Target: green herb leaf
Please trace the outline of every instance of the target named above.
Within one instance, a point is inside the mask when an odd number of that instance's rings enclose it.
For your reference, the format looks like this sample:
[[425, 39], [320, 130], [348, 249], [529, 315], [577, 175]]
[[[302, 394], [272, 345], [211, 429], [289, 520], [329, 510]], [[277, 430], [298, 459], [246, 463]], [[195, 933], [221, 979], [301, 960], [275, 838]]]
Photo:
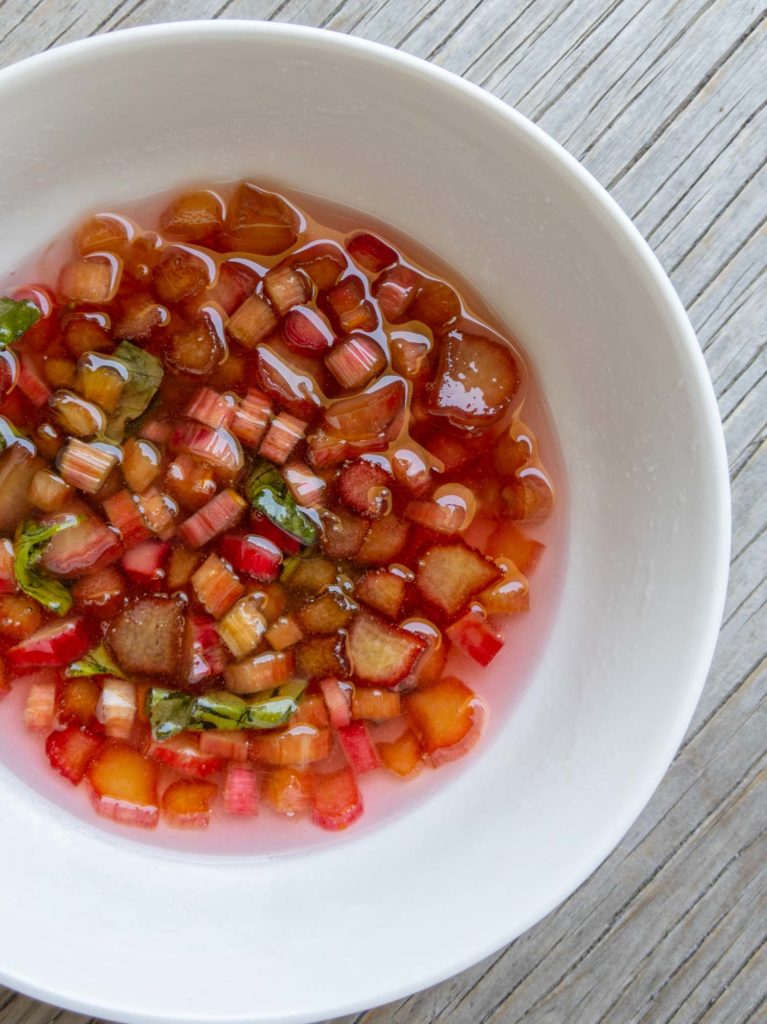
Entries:
[[121, 678], [126, 678], [124, 673], [112, 658], [103, 642], [90, 651], [82, 658], [69, 665], [65, 672], [66, 678], [98, 676], [105, 675]]
[[16, 579], [21, 589], [49, 610], [59, 615], [66, 615], [72, 607], [72, 598], [70, 592], [62, 582], [47, 576], [38, 568], [44, 550], [51, 538], [61, 531], [80, 522], [80, 517], [72, 515], [63, 518], [61, 522], [48, 526], [43, 526], [31, 521], [25, 522], [17, 534], [15, 547], [14, 568]]
[[314, 544], [317, 538], [317, 528], [310, 516], [299, 507], [287, 487], [280, 473], [274, 467], [267, 465], [256, 468], [249, 477], [246, 486], [246, 492], [253, 509], [270, 520], [273, 524], [291, 535], [307, 546]]
[[40, 310], [31, 300], [16, 301], [8, 297], [0, 297], [0, 347], [5, 347], [19, 340], [31, 326], [35, 324], [41, 315]]
[[167, 740], [186, 730], [200, 731], [214, 729], [226, 731], [249, 729], [272, 729], [285, 724], [298, 709], [298, 700], [307, 685], [302, 681], [296, 681], [248, 700], [226, 691], [212, 691], [203, 695], [198, 695], [161, 688], [151, 688], [148, 694], [147, 703], [152, 735], [155, 740]]
[[128, 421], [136, 419], [146, 410], [159, 388], [163, 378], [163, 368], [159, 359], [129, 341], [122, 341], [114, 353], [125, 365], [129, 374], [128, 379], [121, 393], [116, 411], [107, 424], [105, 435], [110, 440], [120, 442], [124, 438]]

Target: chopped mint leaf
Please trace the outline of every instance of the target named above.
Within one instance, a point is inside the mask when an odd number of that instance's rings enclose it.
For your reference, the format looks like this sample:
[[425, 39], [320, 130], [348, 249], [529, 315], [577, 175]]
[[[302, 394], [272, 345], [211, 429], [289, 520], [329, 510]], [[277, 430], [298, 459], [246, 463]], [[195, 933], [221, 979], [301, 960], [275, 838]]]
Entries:
[[31, 326], [35, 324], [41, 315], [40, 310], [31, 300], [16, 301], [8, 297], [0, 297], [0, 347], [5, 347], [19, 340]]
[[118, 442], [123, 440], [128, 422], [137, 418], [145, 412], [158, 390], [163, 378], [163, 368], [160, 360], [150, 353], [128, 341], [122, 341], [113, 355], [124, 363], [128, 371], [128, 379], [121, 393], [116, 411], [108, 421], [105, 433], [107, 439]]
[[65, 674], [67, 678], [96, 676], [97, 675], [106, 675], [125, 679], [124, 673], [112, 658], [103, 642], [90, 651], [82, 658], [74, 662], [66, 669]]
[[14, 569], [17, 581], [22, 590], [49, 610], [59, 615], [66, 615], [72, 607], [72, 597], [66, 586], [59, 580], [51, 578], [40, 571], [39, 564], [44, 550], [50, 539], [62, 530], [75, 525], [80, 521], [78, 516], [65, 516], [61, 522], [48, 526], [43, 526], [31, 521], [25, 522], [17, 534], [15, 546]]
[[317, 528], [311, 517], [298, 506], [278, 470], [271, 465], [264, 465], [256, 468], [249, 477], [246, 486], [246, 493], [253, 509], [271, 521], [274, 525], [288, 533], [307, 546], [314, 544], [317, 538]]

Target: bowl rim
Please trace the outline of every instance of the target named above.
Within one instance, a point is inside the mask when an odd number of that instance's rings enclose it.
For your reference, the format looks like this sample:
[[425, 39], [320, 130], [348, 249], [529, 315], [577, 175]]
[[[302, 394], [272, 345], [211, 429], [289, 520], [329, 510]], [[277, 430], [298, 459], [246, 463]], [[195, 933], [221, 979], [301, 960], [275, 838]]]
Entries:
[[[729, 473], [723, 431], [713, 386], [697, 338], [681, 302], [657, 257], [631, 220], [601, 184], [577, 160], [543, 130], [504, 101], [454, 73], [415, 56], [371, 40], [310, 26], [242, 19], [202, 19], [138, 26], [77, 40], [31, 56], [0, 69], [0, 92], [102, 51], [127, 50], [164, 38], [264, 36], [313, 43], [328, 50], [344, 50], [392, 66], [416, 79], [429, 80], [462, 95], [466, 101], [493, 114], [533, 143], [541, 157], [563, 170], [594, 209], [601, 213], [632, 259], [636, 273], [641, 275], [669, 316], [669, 332], [679, 339], [705, 420], [700, 449], [715, 483], [716, 499], [708, 514], [716, 535], [715, 548], [709, 553], [710, 583], [706, 619], [674, 719], [667, 719], [663, 737], [657, 741], [664, 751], [633, 782], [634, 798], [626, 803], [623, 814], [606, 823], [593, 842], [591, 856], [572, 866], [569, 876], [560, 878], [559, 885], [538, 900], [534, 909], [511, 927], [502, 923], [467, 942], [450, 958], [443, 958], [440, 969], [419, 973], [416, 986], [410, 979], [396, 984], [380, 980], [366, 1000], [322, 1006], [311, 1013], [286, 1011], [278, 1020], [295, 1024], [344, 1015], [403, 998], [463, 971], [518, 937], [566, 900], [609, 856], [639, 816], [663, 778], [680, 745], [698, 703], [713, 658], [726, 598], [731, 539], [731, 515]], [[88, 1014], [152, 1024], [169, 1019], [114, 1004], [107, 1005], [49, 988], [31, 978], [15, 976], [0, 968], [0, 982], [30, 996]], [[191, 1024], [208, 1020], [194, 1012], [178, 1011], [172, 1020]], [[252, 1008], [248, 1014], [226, 1014], [218, 1020], [239, 1024], [255, 1020]]]

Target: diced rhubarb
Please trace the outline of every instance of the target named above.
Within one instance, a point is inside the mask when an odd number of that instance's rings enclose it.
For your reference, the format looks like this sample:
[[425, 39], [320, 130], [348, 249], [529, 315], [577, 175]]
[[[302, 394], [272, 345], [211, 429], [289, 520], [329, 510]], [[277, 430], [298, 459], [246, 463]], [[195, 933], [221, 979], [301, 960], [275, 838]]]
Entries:
[[492, 425], [504, 414], [520, 384], [520, 372], [511, 349], [503, 343], [478, 335], [452, 331], [444, 339], [441, 346], [437, 372], [429, 391], [428, 407], [431, 414], [445, 416], [458, 427], [479, 427]]
[[125, 581], [118, 569], [110, 565], [91, 572], [77, 580], [72, 591], [75, 606], [81, 611], [102, 618], [107, 618], [115, 612], [123, 600], [125, 591]]
[[90, 726], [95, 722], [98, 703], [101, 695], [101, 688], [97, 681], [92, 678], [84, 677], [65, 680], [61, 683], [57, 696], [57, 717], [60, 722], [66, 724], [73, 723], [79, 726]]
[[180, 196], [164, 211], [161, 220], [162, 230], [186, 241], [200, 242], [206, 239], [222, 227], [224, 210], [222, 200], [212, 191], [198, 191]]
[[361, 278], [351, 274], [337, 284], [326, 296], [327, 305], [341, 332], [346, 335], [356, 331], [374, 331], [378, 326], [378, 318], [375, 308], [366, 297], [365, 287]]
[[261, 441], [271, 418], [272, 412], [271, 402], [263, 392], [251, 388], [236, 408], [230, 426], [231, 431], [241, 442], [249, 447], [257, 447]]
[[[447, 660], [448, 646], [443, 640], [442, 632], [431, 621], [418, 619], [411, 619], [401, 624], [401, 628], [414, 633], [422, 637], [426, 644], [425, 649], [415, 664], [413, 671], [413, 684], [419, 688], [429, 686], [438, 680], [443, 674]], [[403, 687], [408, 682], [404, 680]]]
[[24, 717], [26, 728], [31, 731], [49, 731], [52, 727], [54, 722], [56, 709], [56, 682], [35, 682], [29, 688], [25, 706]]
[[361, 565], [387, 565], [397, 560], [405, 550], [409, 534], [409, 524], [393, 515], [389, 515], [371, 523], [363, 541], [355, 555], [355, 560]]
[[384, 317], [391, 323], [399, 323], [409, 319], [408, 309], [414, 298], [421, 279], [420, 275], [409, 267], [399, 264], [385, 272], [373, 283], [372, 292]]
[[212, 801], [218, 791], [215, 784], [202, 781], [177, 780], [169, 785], [163, 794], [161, 804], [164, 819], [171, 827], [187, 829], [206, 829], [210, 821]]
[[182, 302], [200, 294], [210, 284], [210, 276], [206, 264], [200, 256], [185, 248], [168, 248], [153, 273], [153, 284], [158, 297], [165, 304]]
[[282, 475], [292, 496], [299, 505], [312, 508], [320, 508], [324, 506], [327, 500], [327, 484], [321, 477], [316, 475], [305, 463], [295, 461], [283, 467]]
[[229, 243], [233, 249], [267, 255], [279, 253], [293, 245], [297, 239], [300, 221], [297, 213], [282, 197], [244, 182], [238, 189], [229, 206], [226, 219], [226, 230]]
[[253, 769], [241, 764], [230, 764], [227, 770], [224, 788], [224, 806], [226, 814], [238, 816], [254, 816], [258, 814], [259, 800], [259, 790], [257, 777]]
[[176, 520], [179, 510], [178, 504], [168, 495], [161, 492], [156, 487], [152, 487], [137, 497], [144, 520], [152, 533], [163, 541], [169, 541], [176, 532]]
[[275, 688], [292, 678], [295, 663], [293, 653], [289, 651], [282, 652], [273, 651], [253, 655], [235, 664], [230, 664], [226, 669], [224, 675], [227, 687], [231, 692], [248, 694]]
[[355, 596], [369, 606], [385, 615], [391, 619], [399, 618], [407, 597], [408, 581], [401, 573], [382, 569], [376, 569], [367, 572], [359, 579], [355, 587]]
[[327, 830], [335, 831], [345, 829], [363, 814], [363, 801], [351, 768], [346, 768], [338, 772], [313, 775], [311, 789], [311, 813], [314, 823]]
[[484, 707], [473, 691], [461, 681], [453, 677], [445, 677], [430, 688], [416, 691], [405, 699], [406, 714], [423, 749], [437, 763], [452, 759], [465, 753], [478, 737], [484, 718]]
[[17, 585], [14, 567], [14, 549], [13, 542], [7, 538], [0, 538], [0, 594], [11, 594], [17, 592]]
[[320, 242], [309, 246], [293, 254], [290, 258], [293, 265], [301, 268], [310, 278], [319, 291], [325, 291], [334, 286], [343, 272], [348, 267], [348, 261], [343, 251], [336, 243]]
[[426, 335], [410, 331], [393, 332], [390, 343], [390, 348], [392, 367], [395, 372], [413, 381], [427, 375], [429, 368], [429, 355], [433, 347], [433, 342]]
[[210, 614], [217, 618], [224, 614], [243, 594], [245, 588], [229, 567], [215, 554], [211, 554], [192, 577], [192, 584], [197, 598]]
[[70, 359], [48, 356], [43, 364], [42, 370], [47, 383], [54, 388], [71, 388], [75, 381], [77, 373], [77, 367], [74, 361]]
[[254, 534], [227, 534], [221, 540], [219, 549], [222, 557], [228, 561], [237, 572], [262, 581], [274, 580], [279, 576], [282, 559], [282, 553], [277, 546], [265, 538]]
[[111, 523], [119, 532], [125, 547], [130, 548], [149, 539], [150, 532], [145, 522], [137, 500], [128, 490], [122, 490], [106, 499], [103, 504], [104, 510]]
[[431, 500], [415, 500], [407, 503], [404, 512], [406, 518], [434, 532], [450, 535], [466, 530], [473, 520], [476, 510], [476, 499], [469, 489], [459, 484], [448, 484], [438, 489]]
[[419, 636], [400, 629], [366, 612], [360, 612], [353, 620], [349, 628], [347, 646], [353, 675], [357, 681], [363, 685], [385, 688], [391, 687], [407, 676], [424, 647], [424, 642]]
[[489, 537], [486, 544], [486, 553], [493, 558], [505, 557], [509, 559], [521, 573], [528, 575], [537, 564], [544, 549], [543, 544], [526, 536], [516, 524], [507, 520], [503, 520]]
[[187, 778], [204, 779], [223, 770], [225, 763], [224, 758], [202, 754], [200, 747], [200, 735], [195, 733], [184, 733], [171, 739], [151, 742], [147, 755], [160, 764], [168, 766]]
[[382, 437], [364, 442], [360, 441], [351, 443], [337, 436], [332, 435], [322, 428], [308, 435], [306, 439], [308, 460], [312, 467], [319, 470], [327, 469], [337, 465], [356, 454], [366, 451], [381, 451], [386, 447], [387, 441]]
[[299, 769], [288, 767], [274, 767], [264, 774], [262, 789], [263, 800], [271, 806], [275, 812], [291, 817], [303, 812], [308, 808], [310, 801], [310, 779], [308, 773]]
[[352, 719], [360, 720], [385, 721], [398, 718], [402, 713], [400, 694], [392, 690], [367, 688], [360, 687], [355, 690], [352, 699]]
[[404, 382], [397, 378], [379, 386], [373, 386], [366, 391], [353, 396], [336, 400], [325, 411], [324, 420], [327, 430], [332, 434], [350, 442], [361, 440], [367, 443], [377, 436], [388, 438], [392, 425], [404, 408], [406, 393]]
[[277, 316], [268, 301], [260, 295], [249, 295], [227, 321], [226, 330], [231, 339], [247, 349], [253, 349], [278, 327]]
[[91, 761], [99, 752], [103, 744], [102, 738], [87, 728], [72, 723], [62, 730], [51, 732], [46, 741], [46, 753], [51, 766], [74, 785], [78, 785], [82, 780]]
[[423, 757], [422, 749], [412, 729], [407, 729], [402, 735], [392, 742], [382, 742], [377, 745], [377, 751], [381, 764], [389, 770], [402, 777], [410, 776], [422, 765]]
[[42, 469], [37, 472], [32, 479], [29, 490], [29, 501], [38, 508], [47, 512], [54, 512], [60, 510], [65, 503], [70, 499], [74, 490], [57, 474], [48, 469]]
[[528, 467], [519, 472], [518, 479], [509, 483], [502, 490], [506, 513], [512, 520], [531, 522], [537, 522], [546, 518], [551, 512], [554, 502], [554, 492], [552, 484], [544, 472], [536, 467]]
[[18, 388], [32, 405], [41, 408], [48, 402], [51, 396], [50, 390], [38, 372], [31, 355], [27, 352], [21, 352], [19, 356], [19, 371], [17, 383]]
[[346, 757], [356, 776], [379, 767], [379, 761], [364, 721], [355, 721], [349, 724], [336, 729], [336, 734]]
[[320, 556], [301, 558], [287, 565], [284, 578], [294, 592], [303, 592], [316, 595], [321, 593], [337, 582], [339, 570], [336, 564], [327, 558]]
[[123, 445], [123, 457], [122, 470], [125, 481], [129, 488], [135, 493], [145, 492], [160, 474], [162, 467], [162, 457], [158, 448], [153, 442], [142, 438], [127, 438]]
[[239, 763], [247, 763], [249, 756], [249, 748], [250, 738], [247, 731], [213, 729], [200, 733], [200, 752], [203, 756], [218, 758]]
[[510, 559], [502, 557], [496, 559], [496, 563], [503, 573], [502, 578], [478, 595], [478, 599], [488, 614], [512, 614], [529, 610], [530, 597], [528, 581]]
[[419, 559], [416, 575], [416, 585], [422, 597], [449, 617], [454, 617], [465, 605], [472, 596], [487, 588], [501, 577], [501, 572], [495, 564], [462, 542], [430, 547]]
[[293, 650], [295, 655], [296, 673], [299, 677], [315, 680], [334, 675], [343, 676], [348, 675], [349, 667], [344, 633], [333, 636], [313, 638], [299, 642]]
[[28, 495], [31, 482], [43, 464], [41, 459], [35, 457], [24, 444], [11, 444], [0, 456], [0, 532], [10, 534], [24, 517], [29, 507]]
[[323, 316], [314, 309], [304, 306], [298, 306], [286, 314], [282, 326], [282, 336], [288, 348], [295, 353], [314, 357], [322, 355], [332, 348], [335, 338], [334, 332]]
[[158, 445], [163, 445], [169, 442], [173, 432], [173, 427], [169, 422], [159, 419], [151, 419], [141, 425], [138, 434], [139, 437], [144, 438]]
[[[150, 293], [139, 293], [134, 295], [127, 296], [121, 303], [121, 312], [114, 325], [115, 336], [119, 338], [128, 338], [138, 341], [148, 341], [151, 337], [153, 329], [167, 325], [169, 321], [169, 312], [165, 307], [159, 304]], [[91, 344], [83, 347], [77, 344], [78, 351], [87, 351], [96, 347]]]
[[137, 706], [137, 696], [135, 684], [127, 680], [109, 677], [103, 680], [101, 694], [97, 709], [97, 718], [102, 725], [107, 736], [119, 739], [127, 739], [130, 735], [136, 718]]
[[137, 598], [127, 605], [112, 621], [107, 636], [107, 641], [120, 667], [128, 673], [171, 676], [177, 671], [180, 660], [184, 621], [182, 601], [174, 597], [153, 596]]
[[269, 300], [274, 308], [280, 316], [284, 316], [292, 307], [300, 305], [310, 297], [311, 291], [311, 284], [301, 272], [288, 264], [283, 264], [269, 270], [264, 279], [264, 289]]
[[254, 651], [260, 644], [267, 627], [266, 621], [261, 611], [261, 602], [258, 595], [250, 594], [240, 599], [219, 621], [217, 625], [219, 634], [235, 658], [242, 658]]
[[298, 765], [307, 764], [322, 760], [329, 755], [331, 747], [331, 733], [329, 729], [306, 723], [300, 723], [283, 729], [266, 732], [255, 733], [251, 738], [250, 758], [258, 763], [271, 766]]
[[323, 517], [323, 528], [321, 540], [322, 549], [330, 558], [339, 559], [354, 558], [362, 546], [369, 529], [368, 521], [340, 508]]
[[370, 519], [380, 519], [390, 511], [392, 503], [391, 485], [393, 481], [391, 475], [379, 464], [364, 458], [360, 458], [345, 464], [341, 469], [337, 478], [338, 493], [340, 501], [354, 512]]
[[189, 613], [186, 620], [182, 666], [185, 679], [190, 684], [195, 685], [212, 676], [220, 675], [226, 667], [228, 659], [214, 620], [204, 614]]
[[369, 233], [363, 232], [352, 237], [346, 244], [347, 250], [354, 260], [366, 270], [373, 274], [377, 274], [398, 261], [398, 254], [393, 248], [377, 237]]
[[296, 644], [303, 638], [303, 633], [294, 615], [290, 614], [276, 619], [269, 627], [264, 635], [266, 640], [274, 650], [282, 651]]
[[87, 402], [92, 404], [98, 409], [111, 415], [115, 413], [128, 379], [128, 374], [124, 365], [118, 360], [90, 353], [81, 357], [78, 363], [76, 388]]
[[42, 616], [40, 605], [34, 600], [24, 595], [0, 595], [0, 635], [7, 640], [20, 640], [35, 632], [40, 627]]
[[167, 587], [169, 591], [183, 589], [190, 583], [192, 575], [202, 562], [202, 555], [195, 551], [191, 551], [183, 547], [172, 548], [167, 567]]
[[156, 826], [159, 816], [157, 785], [158, 781], [158, 767], [135, 750], [120, 741], [113, 740], [106, 743], [95, 755], [87, 766], [87, 775], [91, 788], [92, 802], [98, 814], [121, 823], [151, 828]]
[[155, 590], [162, 589], [166, 577], [165, 567], [170, 546], [167, 542], [149, 540], [133, 547], [124, 554], [122, 560], [123, 569], [129, 580], [146, 589]]
[[328, 353], [325, 359], [325, 364], [342, 387], [352, 389], [363, 387], [382, 372], [386, 365], [386, 356], [378, 343], [365, 335], [358, 334], [350, 336]]
[[117, 454], [107, 446], [100, 447], [96, 444], [87, 443], [77, 438], [71, 438], [58, 455], [58, 468], [61, 475], [68, 484], [83, 491], [87, 494], [95, 494], [100, 490], [110, 472], [117, 464]]
[[483, 612], [472, 609], [447, 628], [447, 635], [451, 642], [483, 666], [487, 666], [499, 652], [505, 643], [502, 636], [491, 624], [487, 622]]
[[250, 266], [245, 258], [236, 256], [220, 263], [216, 284], [208, 292], [208, 298], [218, 303], [228, 316], [232, 315], [248, 296], [254, 292], [260, 280], [258, 272]]
[[[46, 572], [66, 578], [74, 578], [103, 567], [109, 564], [119, 557], [122, 546], [116, 534], [87, 509], [87, 514], [82, 520], [59, 530], [50, 540], [43, 551], [41, 563]], [[54, 523], [58, 521], [56, 517], [52, 517], [50, 521]], [[64, 518], [72, 520], [72, 516], [68, 515]]]
[[214, 326], [209, 316], [202, 314], [192, 322], [179, 324], [173, 328], [165, 357], [168, 362], [180, 372], [196, 376], [204, 376], [210, 374], [225, 353], [223, 345], [216, 334]]
[[230, 427], [236, 411], [236, 403], [235, 396], [228, 394], [221, 394], [207, 387], [202, 387], [195, 394], [186, 409], [185, 414], [189, 419], [197, 421], [214, 429], [220, 427]]
[[281, 412], [272, 421], [263, 440], [259, 449], [259, 454], [264, 457], [279, 465], [283, 465], [295, 447], [304, 436], [306, 426], [305, 422], [285, 412]]
[[340, 588], [334, 588], [310, 600], [297, 610], [296, 616], [302, 630], [305, 634], [326, 635], [335, 633], [348, 624], [357, 608], [356, 604], [348, 598]]
[[178, 529], [179, 538], [192, 549], [201, 547], [220, 534], [233, 528], [238, 522], [247, 508], [247, 503], [236, 491], [230, 488], [219, 493], [201, 509], [184, 521]]
[[165, 480], [165, 487], [178, 501], [183, 506], [197, 511], [213, 498], [216, 493], [218, 485], [213, 468], [186, 454], [182, 453], [169, 465]]
[[172, 447], [200, 459], [204, 462], [232, 473], [239, 472], [244, 466], [244, 457], [240, 444], [236, 437], [223, 426], [215, 429], [188, 421], [177, 427], [171, 439]]
[[433, 279], [424, 279], [420, 285], [413, 300], [408, 309], [408, 314], [410, 318], [421, 321], [436, 331], [444, 330], [447, 325], [458, 318], [461, 313], [461, 303], [454, 289], [444, 282]]
[[60, 290], [66, 299], [76, 302], [100, 305], [110, 301], [114, 296], [119, 285], [122, 272], [122, 261], [113, 254], [97, 253], [64, 266], [61, 272], [59, 283]]
[[62, 621], [48, 624], [24, 639], [8, 650], [6, 656], [9, 667], [14, 670], [26, 668], [55, 667], [67, 665], [83, 656], [90, 647], [90, 635], [85, 619], [79, 616], [73, 616]]
[[342, 681], [334, 677], [328, 677], [319, 683], [332, 725], [336, 728], [341, 728], [350, 724], [352, 716], [352, 697], [353, 687], [347, 682]]

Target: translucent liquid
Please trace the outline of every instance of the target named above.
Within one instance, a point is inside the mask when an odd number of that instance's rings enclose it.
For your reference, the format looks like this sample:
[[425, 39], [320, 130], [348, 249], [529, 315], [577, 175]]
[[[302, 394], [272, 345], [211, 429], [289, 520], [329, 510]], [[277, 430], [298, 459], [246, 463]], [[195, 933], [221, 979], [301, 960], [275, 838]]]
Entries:
[[[540, 524], [523, 524], [524, 533], [546, 545], [544, 553], [530, 575], [530, 612], [505, 617], [501, 626], [507, 645], [487, 669], [460, 654], [452, 653], [446, 671], [463, 679], [483, 698], [488, 710], [483, 737], [466, 757], [434, 770], [426, 766], [416, 776], [403, 781], [382, 769], [363, 776], [359, 782], [365, 806], [365, 816], [344, 834], [322, 832], [306, 817], [291, 821], [262, 805], [258, 818], [235, 819], [216, 810], [208, 832], [182, 832], [161, 824], [154, 832], [117, 825], [96, 816], [88, 801], [86, 781], [77, 789], [50, 768], [44, 750], [44, 736], [26, 733], [23, 723], [24, 694], [18, 686], [0, 705], [0, 770], [8, 770], [31, 789], [29, 798], [47, 801], [57, 813], [62, 809], [79, 819], [79, 825], [99, 834], [189, 856], [243, 856], [294, 852], [338, 842], [414, 809], [442, 787], [471, 760], [479, 758], [494, 741], [521, 696], [546, 643], [557, 609], [566, 560], [567, 512], [565, 472], [551, 420], [529, 358], [513, 340], [526, 371], [521, 391], [524, 402], [521, 417], [536, 435], [544, 464], [557, 488], [553, 513]], [[306, 216], [305, 242], [333, 239], [341, 244], [350, 230], [371, 230], [391, 242], [414, 267], [450, 283], [460, 294], [467, 322], [480, 321], [508, 340], [510, 333], [480, 297], [482, 281], [467, 282], [411, 237], [362, 213], [310, 197], [286, 192], [277, 185], [258, 183], [287, 196]], [[61, 265], [74, 254], [69, 231], [41, 252], [4, 274], [0, 294], [15, 286], [30, 283], [55, 285]], [[146, 230], [159, 230], [159, 216], [178, 190], [122, 205], [118, 211]], [[227, 184], [213, 187], [226, 201], [235, 186]], [[273, 265], [283, 257], [263, 258], [264, 265]]]

